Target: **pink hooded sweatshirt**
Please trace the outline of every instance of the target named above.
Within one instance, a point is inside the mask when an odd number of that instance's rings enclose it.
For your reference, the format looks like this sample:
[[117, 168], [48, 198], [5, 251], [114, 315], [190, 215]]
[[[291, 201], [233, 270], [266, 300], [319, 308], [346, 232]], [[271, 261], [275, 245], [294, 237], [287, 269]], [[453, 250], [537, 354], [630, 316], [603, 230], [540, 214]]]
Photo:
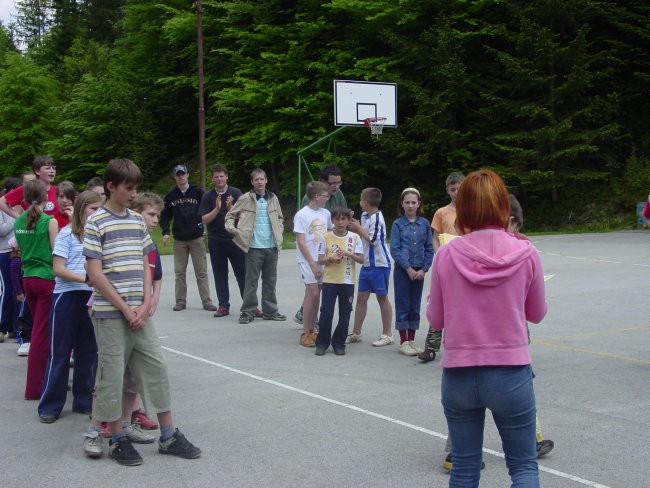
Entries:
[[526, 365], [531, 363], [526, 320], [538, 324], [547, 312], [543, 274], [539, 254], [530, 241], [518, 239], [504, 230], [496, 228], [485, 228], [463, 236], [441, 247], [435, 257], [432, 269], [430, 293], [427, 309], [427, 317], [432, 328], [439, 330], [444, 329], [444, 353], [441, 366], [445, 368], [477, 366], [489, 366]]

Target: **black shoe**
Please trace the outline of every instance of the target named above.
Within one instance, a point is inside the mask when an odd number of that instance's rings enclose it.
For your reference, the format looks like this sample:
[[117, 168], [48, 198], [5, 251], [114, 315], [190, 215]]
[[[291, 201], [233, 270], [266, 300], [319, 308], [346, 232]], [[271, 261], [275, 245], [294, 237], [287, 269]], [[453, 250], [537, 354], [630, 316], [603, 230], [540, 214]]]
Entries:
[[194, 459], [200, 457], [201, 453], [201, 450], [189, 442], [181, 432], [177, 428], [172, 437], [171, 437], [165, 441], [159, 440], [158, 444], [159, 446], [159, 453], [173, 455], [187, 459]]
[[325, 348], [320, 347], [316, 347], [315, 351], [315, 355], [319, 356], [323, 356], [325, 354], [326, 350]]
[[343, 348], [335, 348], [334, 351], [335, 355], [336, 355], [340, 356], [345, 355], [345, 349]]
[[125, 436], [116, 442], [111, 441], [109, 445], [109, 456], [119, 464], [126, 466], [135, 466], [140, 465], [144, 462], [137, 451], [133, 446], [132, 441]]
[[435, 360], [436, 356], [436, 352], [432, 349], [426, 349], [418, 355], [418, 359], [419, 359], [424, 362], [429, 362]]
[[254, 317], [246, 312], [241, 312], [238, 322], [240, 324], [246, 324], [251, 323], [254, 319]]
[[43, 413], [45, 414], [39, 414], [39, 419], [41, 423], [50, 424], [55, 422], [57, 417], [53, 414]]
[[549, 453], [554, 447], [554, 442], [551, 440], [546, 439], [539, 442], [537, 442], [537, 457], [539, 458]]

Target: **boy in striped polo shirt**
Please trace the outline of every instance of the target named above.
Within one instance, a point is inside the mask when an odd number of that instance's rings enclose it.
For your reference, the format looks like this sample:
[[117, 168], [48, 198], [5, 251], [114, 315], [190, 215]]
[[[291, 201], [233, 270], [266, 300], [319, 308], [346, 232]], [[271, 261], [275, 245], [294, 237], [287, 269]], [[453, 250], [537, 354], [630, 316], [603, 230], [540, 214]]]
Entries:
[[152, 287], [147, 254], [155, 248], [143, 217], [129, 209], [137, 194], [137, 188], [143, 178], [139, 168], [129, 159], [117, 159], [109, 162], [104, 174], [107, 202], [88, 219], [85, 228], [83, 253], [87, 261], [88, 278], [96, 289], [92, 312], [98, 348], [98, 374], [95, 387], [97, 420], [108, 422], [111, 435], [109, 455], [120, 464], [132, 466], [142, 464], [142, 459], [124, 432], [122, 425], [122, 394], [124, 370], [127, 364], [141, 387], [141, 394], [148, 411], [157, 413], [160, 426], [159, 452], [190, 459], [200, 457], [201, 451], [190, 443], [179, 430], [173, 427], [167, 370], [158, 336], [150, 317], [151, 293], [144, 293]]
[[375, 293], [379, 305], [382, 323], [382, 332], [378, 340], [374, 341], [371, 345], [378, 347], [390, 345], [394, 343], [391, 330], [392, 322], [392, 306], [389, 300], [388, 293], [389, 282], [392, 260], [386, 241], [386, 225], [382, 214], [379, 209], [382, 199], [382, 192], [377, 188], [366, 188], [361, 192], [360, 203], [363, 212], [360, 220], [352, 219], [348, 227], [353, 232], [361, 236], [364, 250], [364, 263], [359, 275], [358, 284], [358, 291], [353, 331], [346, 339], [347, 344], [361, 342], [361, 329], [367, 313], [367, 303], [371, 293]]

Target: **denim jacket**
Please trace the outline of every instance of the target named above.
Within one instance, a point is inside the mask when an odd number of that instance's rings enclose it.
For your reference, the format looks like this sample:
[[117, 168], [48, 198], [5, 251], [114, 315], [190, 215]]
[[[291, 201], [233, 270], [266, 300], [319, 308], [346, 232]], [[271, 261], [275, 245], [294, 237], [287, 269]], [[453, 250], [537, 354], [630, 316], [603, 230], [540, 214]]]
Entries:
[[431, 229], [427, 220], [422, 217], [417, 217], [414, 222], [410, 222], [406, 216], [402, 216], [394, 221], [391, 232], [390, 241], [390, 251], [397, 265], [404, 269], [410, 267], [419, 268], [427, 272], [432, 264], [434, 251], [433, 250], [433, 242]]

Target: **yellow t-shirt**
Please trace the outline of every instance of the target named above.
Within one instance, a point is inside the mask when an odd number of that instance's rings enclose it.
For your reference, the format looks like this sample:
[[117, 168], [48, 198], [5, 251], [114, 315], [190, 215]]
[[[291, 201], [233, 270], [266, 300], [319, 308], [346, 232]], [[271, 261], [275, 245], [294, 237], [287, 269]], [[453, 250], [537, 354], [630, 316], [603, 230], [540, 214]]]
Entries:
[[[341, 237], [337, 236], [331, 231], [326, 233], [322, 244], [318, 254], [328, 257], [336, 255], [339, 249], [347, 251], [354, 254], [363, 254], [363, 245], [360, 236], [352, 232], [348, 232], [345, 236]], [[354, 284], [356, 280], [355, 265], [355, 261], [348, 257], [344, 257], [340, 263], [336, 264], [328, 264], [324, 268], [323, 282], [335, 284]]]
[[446, 233], [443, 233], [438, 235], [439, 240], [440, 244], [441, 247], [446, 244], [450, 242], [452, 240], [461, 237], [458, 235], [454, 235]]

